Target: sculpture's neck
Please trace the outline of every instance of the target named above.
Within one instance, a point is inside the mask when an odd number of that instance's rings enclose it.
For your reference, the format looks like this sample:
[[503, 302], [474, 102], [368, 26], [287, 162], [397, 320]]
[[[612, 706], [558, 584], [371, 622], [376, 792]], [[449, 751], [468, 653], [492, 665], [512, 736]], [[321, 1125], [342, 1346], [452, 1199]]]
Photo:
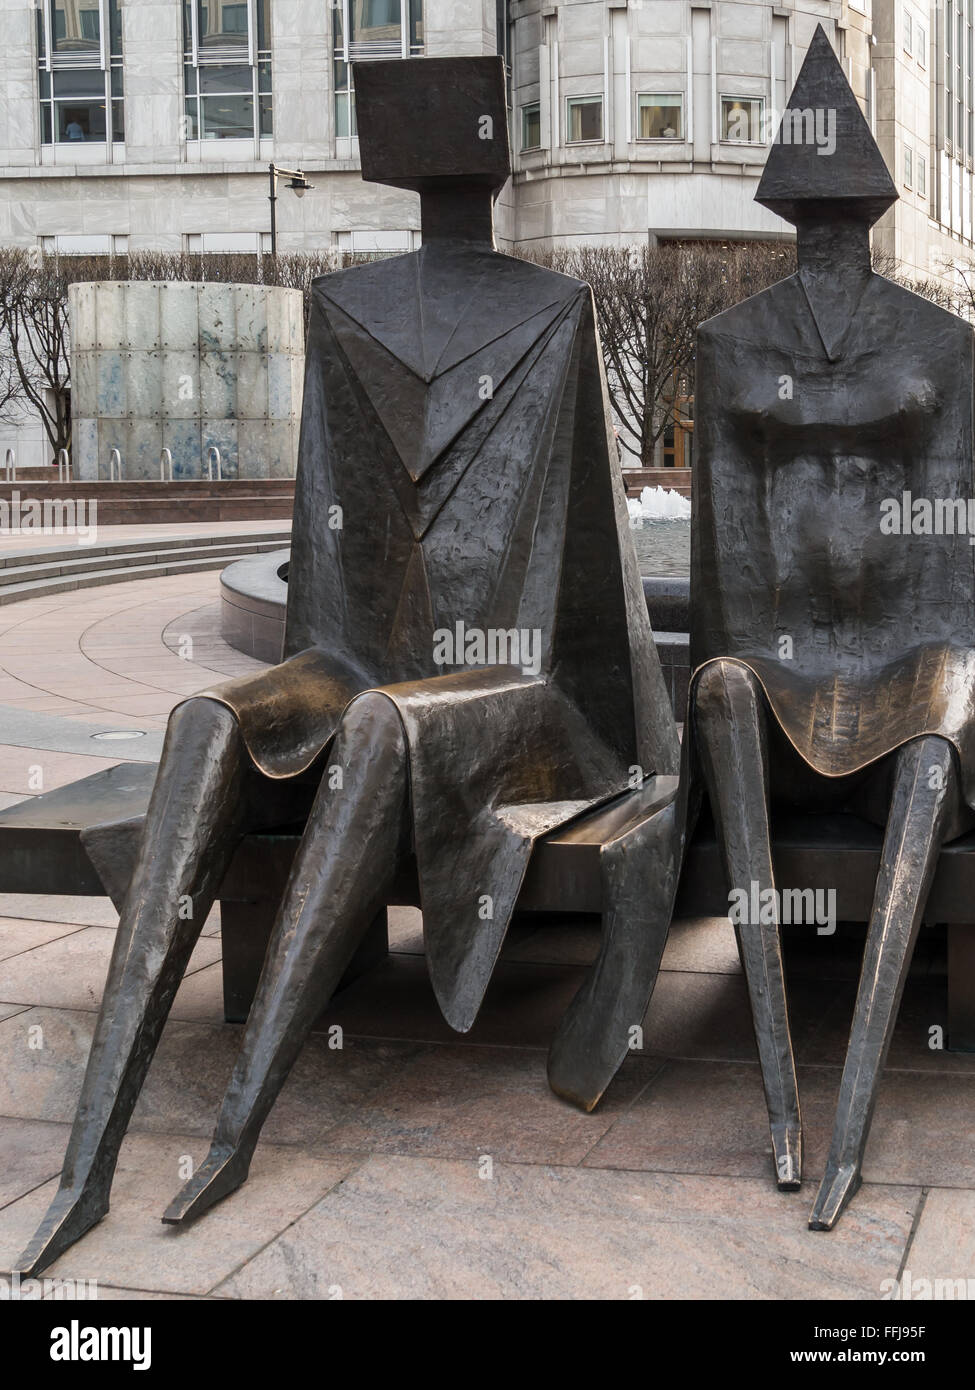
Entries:
[[818, 220], [797, 224], [797, 257], [800, 271], [815, 277], [828, 276], [838, 284], [860, 279], [870, 274], [871, 260], [869, 226], [860, 220], [838, 218], [827, 221]]
[[491, 193], [479, 187], [453, 191], [421, 191], [421, 224], [423, 245], [441, 242], [473, 243], [494, 248], [493, 216], [493, 199]]

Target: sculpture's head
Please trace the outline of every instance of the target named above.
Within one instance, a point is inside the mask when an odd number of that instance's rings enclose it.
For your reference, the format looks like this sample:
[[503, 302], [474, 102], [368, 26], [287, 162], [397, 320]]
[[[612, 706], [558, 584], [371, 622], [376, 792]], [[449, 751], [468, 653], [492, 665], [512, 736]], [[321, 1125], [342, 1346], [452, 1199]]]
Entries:
[[799, 228], [800, 234], [808, 227], [833, 223], [860, 224], [863, 235], [898, 198], [896, 188], [867, 122], [822, 26], [818, 26], [788, 103], [755, 196], [756, 200]]
[[360, 62], [353, 64], [362, 179], [420, 192], [423, 240], [442, 237], [470, 240], [491, 240], [491, 211], [494, 199], [511, 173], [503, 58], [490, 56]]

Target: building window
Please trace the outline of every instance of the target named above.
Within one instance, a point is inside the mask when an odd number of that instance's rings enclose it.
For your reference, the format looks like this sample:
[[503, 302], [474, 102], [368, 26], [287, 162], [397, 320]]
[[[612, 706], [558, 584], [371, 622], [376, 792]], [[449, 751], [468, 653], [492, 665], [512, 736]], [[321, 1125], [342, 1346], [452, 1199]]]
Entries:
[[42, 144], [104, 143], [124, 140], [121, 24], [118, 0], [44, 0], [37, 13], [40, 119]]
[[336, 136], [355, 137], [357, 132], [351, 62], [421, 56], [424, 50], [422, 0], [336, 0], [333, 6], [333, 70]]
[[722, 142], [755, 144], [764, 143], [764, 99], [740, 96], [722, 96], [720, 101], [721, 113], [721, 137]]
[[566, 104], [567, 117], [566, 132], [566, 143], [571, 144], [602, 141], [603, 137], [602, 96], [567, 97]]
[[537, 150], [541, 145], [541, 127], [540, 104], [536, 102], [526, 105], [521, 108], [522, 121], [521, 126], [521, 151]]
[[904, 172], [903, 177], [905, 185], [909, 188], [913, 185], [913, 155], [910, 147], [904, 146]]
[[910, 12], [905, 9], [902, 13], [903, 23], [903, 50], [909, 54], [912, 54], [912, 18]]
[[914, 55], [922, 68], [927, 68], [927, 54], [928, 36], [926, 27], [917, 22], [915, 29]]
[[381, 259], [408, 253], [419, 246], [420, 234], [411, 230], [373, 229], [338, 230], [335, 234], [335, 244], [341, 258], [346, 264]]
[[917, 159], [916, 182], [916, 190], [919, 196], [926, 197], [926, 158], [919, 153]]
[[684, 139], [683, 120], [683, 98], [681, 94], [637, 94], [638, 108], [637, 138], [641, 140], [658, 140], [662, 139], [679, 140]]
[[183, 6], [185, 127], [187, 140], [241, 139], [272, 135], [271, 56], [271, 0], [257, 0], [255, 5], [228, 0], [186, 0]]

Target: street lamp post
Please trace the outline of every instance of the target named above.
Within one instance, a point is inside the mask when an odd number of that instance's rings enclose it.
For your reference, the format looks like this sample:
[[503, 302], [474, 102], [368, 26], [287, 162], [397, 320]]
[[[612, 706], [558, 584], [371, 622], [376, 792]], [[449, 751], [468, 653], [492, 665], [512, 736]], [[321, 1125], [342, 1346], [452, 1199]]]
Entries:
[[276, 205], [277, 197], [276, 186], [278, 177], [286, 178], [290, 181], [287, 186], [295, 192], [297, 197], [302, 197], [305, 191], [313, 188], [300, 170], [289, 170], [278, 167], [273, 162], [269, 164], [270, 233], [272, 258], [277, 255], [276, 239]]

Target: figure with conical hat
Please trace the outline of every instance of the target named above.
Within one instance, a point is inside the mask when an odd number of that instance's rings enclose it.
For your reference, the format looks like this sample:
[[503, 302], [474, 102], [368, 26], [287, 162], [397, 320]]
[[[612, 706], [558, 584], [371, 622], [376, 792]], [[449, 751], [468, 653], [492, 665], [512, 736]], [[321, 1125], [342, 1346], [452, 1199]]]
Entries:
[[[652, 642], [612, 440], [591, 292], [586, 284], [496, 252], [491, 206], [509, 171], [503, 63], [496, 57], [357, 64], [355, 79], [363, 177], [421, 193], [422, 250], [316, 280], [307, 359], [283, 665], [190, 698], [173, 711], [136, 861], [126, 866], [119, 932], [59, 1190], [22, 1263], [39, 1270], [105, 1214], [118, 1150], [176, 990], [231, 855], [246, 831], [304, 821], [304, 829], [208, 1157], [165, 1214], [174, 1224], [196, 1217], [243, 1182], [263, 1123], [301, 1047], [405, 861], [416, 858], [429, 972], [443, 1015], [456, 1030], [469, 1030], [481, 1005], [536, 839], [649, 774], [677, 771], [677, 731]], [[554, 1064], [553, 1082], [584, 1106], [594, 1104], [626, 1052], [626, 1037], [610, 1054], [590, 1046], [601, 1019], [624, 999], [627, 1022], [641, 1020], [668, 928], [669, 899], [637, 935], [638, 991], [619, 958], [629, 938], [623, 931], [577, 1010]], [[121, 830], [103, 826], [84, 840], [107, 885], [120, 874]], [[615, 899], [609, 884], [606, 918], [625, 905], [640, 927], [650, 894]]]
[[[973, 555], [968, 535], [890, 535], [891, 498], [967, 499], [973, 491], [973, 340], [963, 321], [872, 272], [868, 230], [898, 195], [823, 29], [817, 29], [783, 122], [791, 137], [774, 143], [756, 197], [797, 227], [798, 273], [702, 325], [698, 342], [691, 598], [691, 686], [685, 795], [706, 788], [735, 902], [756, 896], [769, 920], [740, 922], [739, 944], [751, 1001], [780, 1186], [798, 1187], [801, 1161], [800, 1107], [789, 1027], [768, 819], [780, 808], [853, 811], [886, 828], [831, 1148], [809, 1225], [829, 1230], [856, 1189], [878, 1082], [941, 846], [975, 822], [975, 671]], [[835, 153], [796, 138], [800, 125], [789, 113], [822, 113], [819, 130], [835, 129]]]

